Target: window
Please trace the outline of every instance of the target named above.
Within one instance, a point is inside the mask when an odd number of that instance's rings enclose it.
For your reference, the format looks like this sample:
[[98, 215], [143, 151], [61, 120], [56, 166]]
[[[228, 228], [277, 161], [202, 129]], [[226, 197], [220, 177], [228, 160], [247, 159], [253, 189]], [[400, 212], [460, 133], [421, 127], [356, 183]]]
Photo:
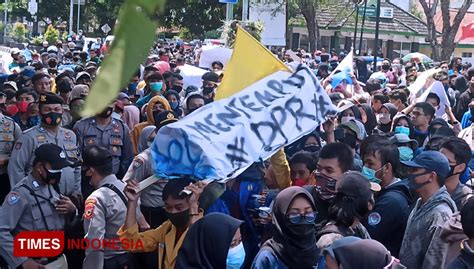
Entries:
[[472, 56], [472, 52], [462, 52], [462, 58], [471, 58]]

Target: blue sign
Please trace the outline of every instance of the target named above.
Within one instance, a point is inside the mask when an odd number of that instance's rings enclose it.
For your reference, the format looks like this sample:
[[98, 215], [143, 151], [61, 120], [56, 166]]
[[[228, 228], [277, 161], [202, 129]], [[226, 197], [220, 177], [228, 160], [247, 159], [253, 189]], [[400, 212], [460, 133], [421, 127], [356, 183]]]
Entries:
[[236, 4], [238, 3], [238, 0], [219, 0], [219, 3], [223, 3]]

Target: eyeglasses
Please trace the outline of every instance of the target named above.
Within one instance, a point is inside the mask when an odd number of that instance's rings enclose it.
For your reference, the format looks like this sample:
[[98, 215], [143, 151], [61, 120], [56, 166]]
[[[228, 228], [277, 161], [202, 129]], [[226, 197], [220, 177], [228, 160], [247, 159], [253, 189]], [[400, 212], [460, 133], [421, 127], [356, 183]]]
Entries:
[[423, 116], [427, 114], [425, 114], [420, 112], [414, 111], [416, 112], [412, 112], [411, 115], [415, 117]]
[[290, 223], [293, 224], [302, 224], [304, 219], [304, 221], [307, 225], [308, 224], [314, 223], [316, 219], [317, 213], [317, 212], [312, 211], [314, 212], [310, 212], [303, 214], [291, 214], [287, 215], [287, 217]]

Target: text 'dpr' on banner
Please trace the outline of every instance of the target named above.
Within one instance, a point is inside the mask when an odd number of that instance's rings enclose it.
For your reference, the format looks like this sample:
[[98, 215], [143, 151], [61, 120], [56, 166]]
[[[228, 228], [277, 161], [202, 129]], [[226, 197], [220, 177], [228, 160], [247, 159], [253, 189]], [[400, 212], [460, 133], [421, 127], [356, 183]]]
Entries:
[[273, 155], [278, 149], [295, 141], [317, 128], [328, 116], [337, 114], [337, 110], [313, 73], [307, 66], [300, 65], [294, 73], [279, 71], [260, 80], [230, 97], [214, 102], [203, 107], [175, 123], [167, 125], [160, 129], [152, 146], [155, 172], [158, 177], [167, 178], [179, 175], [191, 175], [200, 179], [209, 179], [222, 180], [236, 177], [254, 162], [267, 159]]

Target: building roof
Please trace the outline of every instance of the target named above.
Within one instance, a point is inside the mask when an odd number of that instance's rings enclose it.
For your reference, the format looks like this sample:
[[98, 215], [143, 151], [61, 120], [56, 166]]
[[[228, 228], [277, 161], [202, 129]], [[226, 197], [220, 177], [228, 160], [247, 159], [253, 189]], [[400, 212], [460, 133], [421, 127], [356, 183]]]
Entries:
[[[393, 19], [381, 18], [379, 25], [379, 30], [381, 33], [416, 36], [426, 36], [428, 32], [426, 24], [416, 17], [391, 3], [382, 1], [380, 7], [393, 8]], [[320, 10], [317, 16], [318, 26], [322, 29], [340, 30], [353, 31], [355, 24], [355, 14], [354, 6], [350, 4], [346, 4], [346, 8], [341, 8], [341, 5], [336, 5], [326, 8]], [[375, 32], [376, 23], [375, 18], [366, 17], [364, 29], [364, 32]], [[292, 24], [302, 26], [306, 25], [303, 18], [301, 16], [302, 23], [298, 18], [289, 22]], [[362, 16], [359, 16], [358, 29], [360, 29], [362, 21]]]

